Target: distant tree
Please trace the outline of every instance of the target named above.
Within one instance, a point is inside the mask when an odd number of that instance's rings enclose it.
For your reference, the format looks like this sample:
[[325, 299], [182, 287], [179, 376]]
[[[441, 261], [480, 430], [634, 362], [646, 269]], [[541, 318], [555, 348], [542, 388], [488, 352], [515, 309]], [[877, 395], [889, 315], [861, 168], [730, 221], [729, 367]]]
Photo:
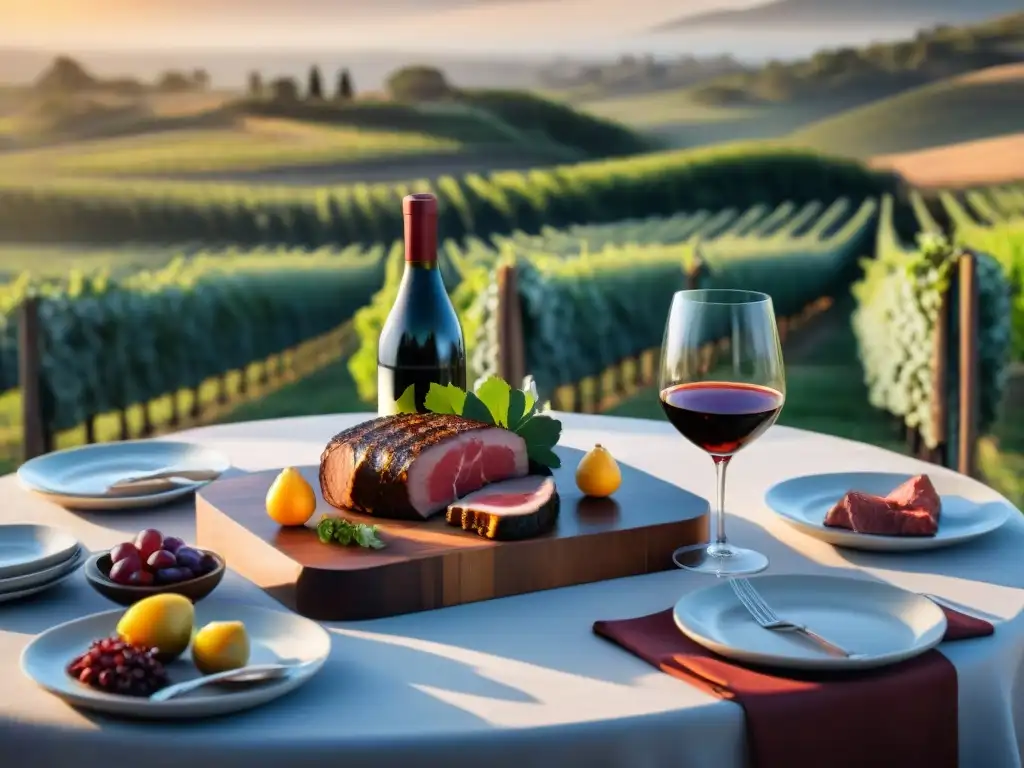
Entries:
[[171, 70], [163, 73], [158, 80], [156, 86], [159, 91], [170, 93], [191, 91], [194, 87], [194, 82], [190, 76], [178, 71]]
[[49, 68], [40, 75], [35, 84], [35, 88], [41, 91], [65, 93], [87, 90], [96, 87], [99, 81], [86, 71], [82, 65], [70, 57], [61, 56], [56, 58]]
[[338, 101], [351, 101], [354, 97], [354, 90], [350, 73], [348, 69], [343, 69], [339, 76], [336, 97]]
[[323, 98], [322, 80], [320, 70], [315, 64], [310, 70], [308, 80], [308, 88], [307, 97], [312, 100], [313, 99], [319, 100]]
[[194, 87], [198, 90], [206, 90], [209, 88], [211, 81], [210, 74], [204, 69], [198, 68], [193, 70], [192, 75], [192, 80]]
[[248, 78], [248, 93], [251, 98], [262, 98], [264, 94], [264, 88], [261, 74], [257, 71], [250, 71]]
[[282, 102], [296, 102], [299, 98], [299, 88], [295, 78], [283, 77], [274, 80], [271, 84], [272, 97], [275, 101]]
[[387, 90], [393, 99], [400, 101], [427, 101], [440, 100], [451, 96], [454, 92], [442, 71], [436, 68], [425, 66], [411, 66], [396, 71], [389, 76], [386, 83]]

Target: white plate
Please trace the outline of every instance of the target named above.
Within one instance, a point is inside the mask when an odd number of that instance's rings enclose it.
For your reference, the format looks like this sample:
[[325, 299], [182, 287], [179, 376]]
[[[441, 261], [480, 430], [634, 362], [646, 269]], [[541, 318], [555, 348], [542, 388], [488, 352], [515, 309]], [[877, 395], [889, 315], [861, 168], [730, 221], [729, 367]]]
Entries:
[[55, 565], [35, 572], [9, 578], [0, 579], [0, 596], [9, 593], [22, 591], [38, 586], [47, 584], [80, 567], [88, 555], [80, 547], [75, 550], [70, 558]]
[[843, 658], [827, 654], [811, 641], [792, 633], [767, 630], [759, 626], [739, 601], [726, 580], [688, 594], [675, 605], [674, 615], [677, 626], [694, 641], [721, 655], [746, 663], [807, 670], [856, 670], [883, 666], [905, 660], [931, 649], [941, 641], [946, 629], [946, 616], [935, 604], [926, 598], [882, 582], [836, 577], [792, 575], [770, 575], [751, 578], [751, 582], [765, 601], [781, 618], [805, 625], [829, 640], [856, 654], [858, 658]]
[[79, 542], [71, 535], [61, 530], [47, 526], [28, 524], [0, 525], [0, 578], [5, 579], [26, 575], [51, 567], [70, 558], [79, 547]]
[[[203, 602], [195, 606], [196, 626], [201, 627], [211, 621], [238, 620], [245, 624], [251, 640], [250, 664], [314, 662], [310, 666], [283, 678], [245, 686], [210, 686], [178, 699], [162, 702], [101, 692], [76, 681], [66, 673], [66, 666], [75, 657], [84, 652], [93, 641], [113, 634], [124, 609], [96, 614], [53, 627], [30, 642], [21, 655], [21, 670], [44, 689], [73, 705], [89, 710], [133, 718], [152, 719], [173, 719], [217, 716], [253, 708], [291, 692], [316, 674], [330, 653], [331, 641], [329, 634], [317, 623], [297, 615], [243, 604]], [[172, 683], [199, 677], [187, 652], [166, 667]]]
[[27, 462], [20, 467], [17, 474], [20, 482], [26, 489], [67, 508], [81, 510], [112, 510], [155, 506], [184, 496], [207, 484], [202, 482], [168, 486], [157, 484], [147, 487], [147, 491], [128, 496], [123, 491], [107, 496], [106, 489], [112, 484], [127, 477], [165, 469], [185, 467], [223, 472], [230, 468], [230, 462], [219, 452], [190, 443], [142, 440], [96, 444], [50, 453]]
[[0, 593], [0, 603], [4, 603], [23, 599], [43, 592], [55, 587], [73, 576], [87, 560], [87, 554], [84, 550], [80, 550], [71, 563], [51, 580], [45, 583], [14, 591]]
[[941, 498], [942, 506], [937, 535], [931, 537], [885, 536], [858, 533], [845, 529], [824, 526], [824, 518], [829, 509], [850, 490], [885, 496], [912, 475], [871, 472], [850, 472], [802, 476], [779, 483], [768, 490], [765, 498], [768, 505], [787, 522], [804, 532], [834, 545], [856, 549], [884, 551], [905, 551], [941, 548], [973, 539], [996, 530], [1017, 510], [990, 488], [968, 477], [956, 474], [936, 473], [929, 476]]

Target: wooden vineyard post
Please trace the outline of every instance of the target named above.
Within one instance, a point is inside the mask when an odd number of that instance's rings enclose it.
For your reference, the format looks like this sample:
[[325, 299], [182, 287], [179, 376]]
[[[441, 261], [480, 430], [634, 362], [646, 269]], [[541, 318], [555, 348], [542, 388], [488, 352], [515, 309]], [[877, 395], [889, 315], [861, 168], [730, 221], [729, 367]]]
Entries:
[[218, 376], [218, 390], [217, 401], [218, 405], [227, 405], [230, 399], [229, 395], [228, 378], [228, 373], [223, 373]]
[[694, 261], [686, 271], [686, 290], [695, 290], [699, 288], [703, 278], [706, 273], [706, 266], [702, 257], [698, 246], [694, 250]]
[[36, 296], [24, 299], [19, 311], [19, 385], [21, 393], [23, 430], [22, 457], [26, 461], [49, 452], [53, 447], [52, 436], [49, 431], [47, 402], [49, 397], [42, 372], [41, 330], [38, 311], [40, 302]]
[[141, 429], [141, 433], [143, 437], [149, 437], [156, 433], [155, 427], [152, 420], [151, 407], [149, 402], [143, 402], [141, 405], [142, 424]]
[[504, 264], [499, 267], [497, 275], [498, 287], [497, 327], [498, 343], [498, 375], [514, 387], [520, 386], [526, 374], [525, 353], [525, 341], [523, 333], [521, 307], [519, 299], [516, 266], [512, 264]]
[[938, 310], [933, 341], [932, 360], [933, 375], [932, 382], [933, 394], [931, 420], [936, 441], [936, 446], [925, 458], [936, 464], [948, 465], [947, 436], [949, 409], [948, 395], [949, 373], [948, 351], [950, 312], [950, 287], [942, 295]]
[[977, 262], [974, 253], [966, 251], [958, 258], [957, 269], [959, 308], [959, 395], [958, 432], [958, 472], [973, 477], [976, 471], [977, 428], [978, 414], [978, 352], [977, 347], [978, 325], [978, 303]]
[[118, 440], [126, 440], [130, 438], [131, 432], [126, 409], [121, 409], [118, 413], [119, 426], [118, 433]]
[[191, 402], [189, 410], [189, 419], [193, 422], [197, 422], [201, 415], [201, 403], [200, 399], [201, 385], [197, 385], [194, 389], [191, 390]]

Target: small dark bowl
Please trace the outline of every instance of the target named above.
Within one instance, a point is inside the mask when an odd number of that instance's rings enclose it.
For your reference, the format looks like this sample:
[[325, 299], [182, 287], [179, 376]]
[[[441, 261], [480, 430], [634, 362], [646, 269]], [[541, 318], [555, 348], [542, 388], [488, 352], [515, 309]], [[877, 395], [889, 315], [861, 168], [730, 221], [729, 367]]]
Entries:
[[208, 596], [222, 581], [225, 571], [225, 560], [212, 551], [197, 549], [197, 551], [211, 555], [217, 562], [216, 569], [207, 574], [185, 581], [173, 584], [146, 586], [121, 585], [110, 580], [109, 573], [112, 566], [109, 551], [95, 555], [88, 560], [84, 568], [86, 580], [92, 588], [107, 598], [120, 605], [129, 606], [145, 598], [159, 594], [177, 594], [188, 598], [191, 602], [196, 603]]

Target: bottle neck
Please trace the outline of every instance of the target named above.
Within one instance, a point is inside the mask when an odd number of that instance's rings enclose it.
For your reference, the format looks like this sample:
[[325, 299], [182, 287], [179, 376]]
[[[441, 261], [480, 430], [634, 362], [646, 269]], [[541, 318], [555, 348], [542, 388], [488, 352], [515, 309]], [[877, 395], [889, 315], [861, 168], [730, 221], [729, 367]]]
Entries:
[[402, 281], [402, 287], [412, 288], [422, 285], [444, 288], [440, 270], [436, 260], [430, 261], [406, 261]]

